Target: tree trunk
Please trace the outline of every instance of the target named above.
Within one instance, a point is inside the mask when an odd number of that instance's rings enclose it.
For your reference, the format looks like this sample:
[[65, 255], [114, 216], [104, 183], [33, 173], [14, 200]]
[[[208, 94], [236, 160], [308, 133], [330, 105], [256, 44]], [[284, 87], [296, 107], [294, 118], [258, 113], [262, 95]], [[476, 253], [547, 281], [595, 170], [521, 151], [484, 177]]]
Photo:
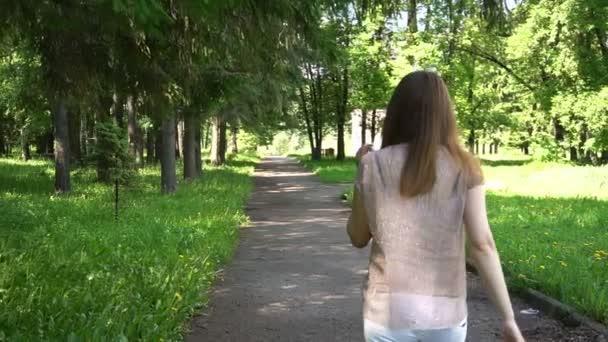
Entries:
[[323, 129], [324, 124], [323, 113], [324, 113], [323, 108], [324, 101], [322, 96], [324, 95], [321, 77], [321, 69], [318, 64], [316, 67], [316, 105], [315, 116], [313, 120], [315, 134], [315, 138], [316, 150], [315, 156], [319, 161], [322, 155]]
[[407, 21], [408, 30], [410, 33], [414, 33], [418, 32], [417, 21], [417, 1], [415, 0], [408, 0], [408, 4]]
[[182, 140], [183, 142], [183, 153], [184, 175], [184, 179], [193, 180], [199, 177], [201, 173], [197, 168], [199, 165], [196, 160], [197, 156], [196, 150], [197, 144], [196, 137], [197, 135], [196, 130], [200, 130], [199, 119], [190, 115], [186, 115], [183, 122], [183, 131], [184, 135]]
[[524, 153], [525, 155], [529, 155], [529, 144], [527, 141], [524, 145]]
[[578, 152], [576, 147], [572, 146], [570, 148], [570, 160], [573, 161], [578, 161]]
[[[469, 151], [470, 153], [474, 153], [474, 143], [476, 139], [475, 135], [475, 131], [474, 129], [470, 129], [468, 140], [468, 145]], [[490, 147], [490, 155], [491, 153], [491, 145]]]
[[475, 154], [479, 154], [479, 141], [477, 138], [475, 141]]
[[559, 119], [555, 118], [553, 119], [554, 131], [554, 137], [556, 142], [562, 142], [564, 139], [565, 129], [561, 123]]
[[361, 110], [361, 144], [362, 146], [366, 144], [367, 121], [367, 110], [365, 109], [363, 110]]
[[202, 176], [202, 169], [201, 140], [201, 132], [200, 117], [198, 121], [197, 119], [197, 126], [195, 129], [195, 157], [196, 169], [198, 173], [198, 177]]
[[486, 153], [486, 144], [484, 143], [481, 144], [482, 148], [482, 155], [485, 155]]
[[54, 126], [55, 146], [55, 193], [66, 193], [71, 190], [70, 179], [70, 152], [69, 147], [70, 143], [69, 136], [69, 122], [67, 106], [64, 99], [59, 99], [53, 111]]
[[346, 114], [348, 102], [348, 93], [349, 83], [348, 68], [344, 66], [342, 76], [342, 93], [341, 102], [339, 107], [340, 111], [339, 111], [337, 135], [337, 149], [336, 160], [345, 160], [345, 149], [344, 128], [346, 120]]
[[603, 150], [601, 153], [601, 160], [602, 164], [608, 164], [608, 150]]
[[128, 125], [127, 127], [128, 135], [129, 153], [135, 161], [136, 167], [142, 167], [144, 162], [143, 149], [143, 144], [142, 131], [137, 120], [137, 112], [135, 106], [135, 99], [133, 95], [129, 95], [126, 100], [125, 107], [127, 114], [127, 121]]
[[203, 147], [205, 150], [209, 148], [210, 140], [210, 135], [212, 127], [210, 120], [206, 119], [208, 120], [205, 120], [204, 130], [204, 134], [202, 138], [203, 140]]
[[84, 162], [87, 158], [89, 154], [88, 139], [88, 125], [87, 114], [82, 112], [81, 111], [80, 120], [80, 125], [79, 134], [80, 146], [82, 161]]
[[213, 118], [212, 136], [211, 149], [211, 164], [215, 166], [219, 166], [225, 164], [225, 157], [227, 144], [226, 137], [226, 121], [219, 116]]
[[375, 108], [372, 112], [371, 121], [371, 143], [374, 144], [375, 140], [376, 133], [377, 129], [377, 115], [376, 110]]
[[236, 124], [235, 125], [231, 125], [231, 143], [232, 141], [231, 151], [233, 154], [237, 154], [238, 152], [238, 141], [237, 143], [238, 128]]
[[494, 154], [498, 154], [498, 151], [499, 141], [494, 141]]
[[162, 121], [161, 137], [162, 135], [161, 150], [161, 190], [163, 194], [172, 193], [176, 191], [176, 181], [175, 150], [175, 118], [174, 114], [170, 114]]
[[27, 161], [31, 160], [31, 154], [29, 137], [28, 130], [27, 126], [25, 126], [20, 129], [20, 132], [21, 155], [22, 160]]
[[123, 98], [121, 97], [116, 93], [114, 93], [112, 99], [113, 99], [112, 112], [117, 125], [119, 127], [123, 129], [125, 128], [124, 111], [124, 107]]
[[146, 163], [149, 165], [153, 165], [155, 162], [155, 137], [156, 135], [153, 127], [149, 127], [148, 129], [147, 127], [146, 138]]
[[311, 125], [311, 121], [307, 105], [306, 104], [306, 98], [302, 87], [300, 87], [300, 94], [302, 106], [302, 110], [304, 115], [307, 133], [311, 151], [311, 156], [314, 156], [315, 152], [315, 146], [313, 136], [313, 130]]
[[176, 150], [176, 157], [181, 158], [185, 157], [184, 156], [184, 121], [181, 117], [178, 122], [176, 127], [177, 131]]

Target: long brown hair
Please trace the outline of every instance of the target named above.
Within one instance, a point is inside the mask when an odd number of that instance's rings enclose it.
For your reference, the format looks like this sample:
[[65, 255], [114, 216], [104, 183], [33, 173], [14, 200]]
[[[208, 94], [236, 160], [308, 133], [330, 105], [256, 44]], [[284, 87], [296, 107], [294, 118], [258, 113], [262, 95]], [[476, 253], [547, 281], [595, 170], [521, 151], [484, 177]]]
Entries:
[[452, 104], [447, 88], [440, 76], [435, 73], [423, 71], [416, 71], [405, 76], [396, 88], [388, 105], [382, 133], [382, 148], [403, 143], [409, 144], [407, 159], [403, 166], [400, 184], [400, 192], [402, 196], [411, 197], [429, 192], [435, 183], [436, 179], [436, 163], [438, 151], [441, 146], [445, 147], [464, 172], [468, 183], [472, 179], [481, 179], [481, 170], [478, 162], [460, 144], [457, 126]]

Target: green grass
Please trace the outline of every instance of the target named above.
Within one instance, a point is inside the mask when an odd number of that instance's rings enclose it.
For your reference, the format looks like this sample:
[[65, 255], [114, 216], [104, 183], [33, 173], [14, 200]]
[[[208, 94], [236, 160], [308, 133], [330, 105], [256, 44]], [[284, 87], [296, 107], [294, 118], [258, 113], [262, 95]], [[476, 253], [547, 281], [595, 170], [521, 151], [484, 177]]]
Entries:
[[[540, 290], [573, 306], [602, 322], [608, 323], [608, 167], [585, 167], [562, 164], [539, 163], [523, 158], [503, 160], [496, 158], [483, 160], [483, 168], [489, 193], [487, 198], [489, 218], [496, 241], [511, 287], [518, 288], [530, 287]], [[356, 165], [351, 161], [343, 163], [332, 160], [313, 162], [300, 155], [299, 158], [305, 166], [317, 173], [324, 182], [352, 182], [356, 174]], [[348, 202], [352, 199], [352, 189], [344, 195]]]
[[120, 216], [116, 223], [113, 216], [112, 188], [95, 183], [93, 169], [79, 169], [72, 173], [73, 193], [65, 197], [52, 196], [53, 169], [50, 163], [41, 161], [21, 162], [0, 158], [0, 340], [32, 341], [39, 340], [140, 340], [151, 341], [179, 339], [191, 314], [206, 303], [206, 291], [221, 264], [230, 258], [237, 243], [239, 226], [247, 220], [242, 209], [252, 187], [249, 175], [252, 171], [255, 159], [238, 158], [223, 168], [206, 168], [201, 181], [179, 184], [177, 194], [163, 197], [159, 192], [159, 168], [148, 168], [142, 171], [135, 184], [121, 191]]
[[298, 159], [304, 166], [318, 175], [323, 182], [332, 183], [351, 183], [356, 176], [356, 162], [354, 158], [350, 157], [342, 162], [337, 161], [334, 159], [323, 159], [319, 161], [312, 161], [308, 155], [291, 155]]

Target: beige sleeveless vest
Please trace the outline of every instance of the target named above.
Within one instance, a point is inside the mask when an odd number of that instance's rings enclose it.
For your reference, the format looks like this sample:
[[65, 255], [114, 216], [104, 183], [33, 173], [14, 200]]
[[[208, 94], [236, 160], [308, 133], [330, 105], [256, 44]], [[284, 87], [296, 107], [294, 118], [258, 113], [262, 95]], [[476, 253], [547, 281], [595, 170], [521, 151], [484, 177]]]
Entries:
[[463, 174], [447, 151], [442, 148], [438, 154], [437, 167], [437, 180], [430, 193], [410, 198], [403, 198], [399, 192], [402, 167], [406, 158], [407, 145], [403, 144], [388, 147], [365, 155], [361, 161], [356, 185], [362, 197], [372, 237], [372, 242], [368, 276], [364, 288], [364, 318], [391, 329], [433, 329], [455, 327], [467, 316], [466, 299], [466, 281], [463, 215], [467, 187]]

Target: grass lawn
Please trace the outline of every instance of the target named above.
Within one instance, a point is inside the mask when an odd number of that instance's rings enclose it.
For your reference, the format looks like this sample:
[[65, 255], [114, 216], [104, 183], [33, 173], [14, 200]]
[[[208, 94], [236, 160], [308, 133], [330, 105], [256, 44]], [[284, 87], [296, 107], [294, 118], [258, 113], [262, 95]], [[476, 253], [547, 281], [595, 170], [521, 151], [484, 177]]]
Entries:
[[[507, 160], [483, 160], [483, 168], [489, 193], [487, 198], [489, 218], [505, 271], [508, 275], [511, 286], [516, 288], [527, 287], [535, 288], [574, 306], [598, 320], [608, 324], [608, 167], [582, 167], [563, 164], [551, 164], [534, 162], [525, 159]], [[313, 162], [304, 157], [299, 157], [304, 165], [318, 174], [324, 182], [352, 182], [356, 174], [356, 166], [352, 160], [342, 163], [331, 160]]]
[[207, 289], [220, 265], [230, 258], [237, 243], [239, 227], [246, 219], [243, 207], [252, 187], [249, 175], [253, 171], [254, 158], [238, 157], [227, 166], [220, 168], [206, 168], [201, 181], [179, 184], [177, 194], [163, 197], [159, 192], [160, 174], [158, 167], [144, 169], [133, 185], [121, 191], [120, 214], [118, 221], [113, 221], [113, 188], [94, 183], [94, 170], [79, 169], [72, 172], [73, 193], [66, 197], [52, 196], [53, 166], [47, 161], [31, 161], [26, 163], [0, 158], [0, 340], [36, 341], [41, 340], [135, 340], [154, 341], [179, 339], [191, 313], [205, 303]]

